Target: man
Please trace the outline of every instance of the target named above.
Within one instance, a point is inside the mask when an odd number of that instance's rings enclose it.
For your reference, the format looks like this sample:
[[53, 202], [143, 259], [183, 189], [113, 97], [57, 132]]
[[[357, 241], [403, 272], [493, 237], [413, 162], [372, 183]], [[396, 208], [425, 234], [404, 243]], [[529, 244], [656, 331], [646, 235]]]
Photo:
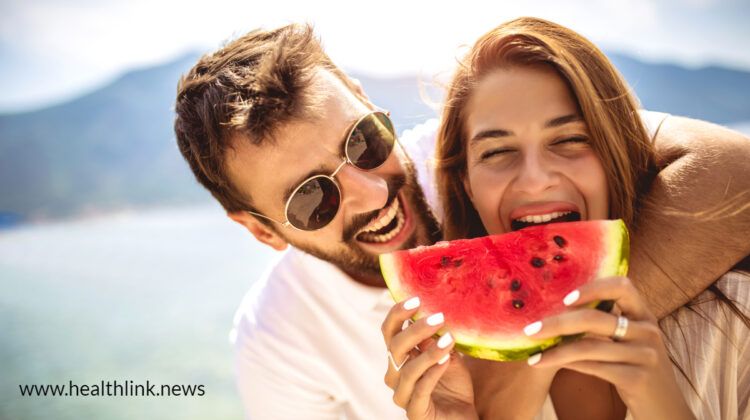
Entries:
[[[425, 181], [425, 159], [413, 163], [394, 137], [390, 122], [324, 53], [309, 27], [291, 25], [271, 31], [254, 31], [230, 43], [212, 55], [204, 56], [181, 81], [177, 95], [175, 131], [180, 149], [197, 178], [225, 208], [229, 217], [243, 226], [261, 242], [277, 250], [288, 249], [246, 296], [237, 314], [234, 335], [238, 384], [248, 417], [301, 419], [334, 418], [386, 419], [404, 417], [403, 411], [391, 402], [391, 392], [382, 382], [387, 357], [379, 326], [392, 305], [376, 262], [380, 253], [432, 243], [441, 237], [437, 222], [425, 201], [414, 166]], [[749, 252], [750, 245], [735, 233], [750, 226], [746, 212], [715, 221], [673, 215], [666, 225], [657, 216], [659, 207], [701, 209], [729, 194], [750, 189], [749, 176], [730, 178], [750, 157], [750, 145], [743, 137], [708, 124], [670, 117], [662, 126], [657, 143], [670, 163], [657, 177], [649, 197], [656, 204], [645, 207], [633, 239], [632, 276], [647, 293], [652, 309], [662, 316], [689, 300]], [[677, 252], [680, 265], [664, 263]], [[695, 242], [711, 254], [701, 253]]]

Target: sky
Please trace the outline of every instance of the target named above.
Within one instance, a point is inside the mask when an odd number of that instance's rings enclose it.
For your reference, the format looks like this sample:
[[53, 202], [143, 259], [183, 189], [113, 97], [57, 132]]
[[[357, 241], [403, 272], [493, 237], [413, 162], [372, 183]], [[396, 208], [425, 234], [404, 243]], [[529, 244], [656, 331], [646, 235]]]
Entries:
[[375, 2], [354, 1], [266, 0], [262, 1], [122, 0], [0, 0], [0, 112], [18, 112], [64, 101], [101, 86], [127, 70], [159, 64], [193, 51], [208, 52], [230, 39], [257, 27], [269, 28], [292, 22], [308, 22], [314, 25], [332, 59], [342, 68], [379, 76], [414, 74], [433, 76], [449, 72], [456, 59], [478, 36], [504, 21], [520, 16], [537, 16], [563, 24], [588, 37], [603, 49], [624, 52], [649, 61], [672, 62], [692, 67], [717, 64], [750, 71], [750, 0], [610, 0], [462, 1], [382, 0]]

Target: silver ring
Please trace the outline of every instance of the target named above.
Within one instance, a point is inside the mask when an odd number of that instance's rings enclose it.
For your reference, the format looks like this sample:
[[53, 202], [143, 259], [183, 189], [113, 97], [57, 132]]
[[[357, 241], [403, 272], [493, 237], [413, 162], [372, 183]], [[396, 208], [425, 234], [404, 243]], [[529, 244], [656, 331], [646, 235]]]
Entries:
[[629, 322], [628, 318], [622, 316], [618, 316], [617, 321], [617, 325], [611, 337], [612, 340], [616, 342], [622, 340], [625, 336], [627, 332]]
[[398, 372], [410, 358], [410, 354], [407, 354], [404, 360], [399, 364], [396, 363], [394, 358], [390, 350], [388, 350], [388, 357], [392, 367]]

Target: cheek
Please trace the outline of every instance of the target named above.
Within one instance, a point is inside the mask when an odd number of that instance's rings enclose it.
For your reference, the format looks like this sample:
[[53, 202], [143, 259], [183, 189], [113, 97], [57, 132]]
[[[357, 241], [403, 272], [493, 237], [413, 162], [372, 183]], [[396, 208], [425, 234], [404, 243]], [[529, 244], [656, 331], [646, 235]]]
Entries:
[[504, 229], [502, 226], [500, 210], [504, 195], [506, 190], [509, 177], [496, 171], [492, 171], [479, 168], [469, 169], [469, 176], [472, 193], [472, 202], [480, 217], [482, 222], [489, 234], [501, 233]]
[[592, 152], [592, 156], [588, 157], [580, 162], [576, 176], [578, 187], [584, 196], [588, 209], [588, 218], [594, 220], [608, 218], [609, 213], [607, 177], [600, 160]]

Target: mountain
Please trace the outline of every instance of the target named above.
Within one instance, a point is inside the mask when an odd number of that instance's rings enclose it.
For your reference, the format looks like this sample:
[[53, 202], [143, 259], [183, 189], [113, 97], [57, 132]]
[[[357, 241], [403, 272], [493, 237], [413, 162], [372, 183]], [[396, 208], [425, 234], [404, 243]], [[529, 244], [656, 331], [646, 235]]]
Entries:
[[174, 96], [178, 77], [195, 62], [197, 55], [190, 55], [161, 66], [129, 72], [106, 86], [69, 102], [31, 112], [0, 116], [0, 213], [19, 214], [28, 219], [42, 219], [115, 209], [135, 205], [175, 204], [205, 199], [208, 195], [195, 186], [192, 177], [179, 155], [172, 133]]
[[728, 124], [750, 120], [750, 72], [735, 70], [713, 66], [695, 69], [689, 69], [671, 64], [660, 64], [646, 63], [625, 55], [610, 52], [608, 56], [620, 71], [637, 94], [644, 108], [656, 111], [661, 111], [705, 120], [721, 124]]
[[[189, 54], [164, 65], [132, 71], [103, 87], [71, 101], [31, 112], [0, 115], [0, 225], [16, 223], [20, 220], [40, 220], [109, 211], [121, 208], [181, 204], [208, 200], [210, 195], [197, 184], [177, 149], [172, 130], [174, 97], [178, 78], [197, 60], [198, 54]], [[620, 54], [609, 55], [637, 93], [645, 108], [698, 118], [725, 124], [750, 120], [750, 72], [714, 67], [690, 69], [668, 64], [645, 63]], [[391, 112], [397, 129], [401, 131], [429, 118], [437, 116], [436, 108], [426, 105], [425, 100], [438, 101], [442, 92], [429, 80], [418, 81], [416, 76], [384, 79], [352, 74], [359, 79], [373, 102]]]

